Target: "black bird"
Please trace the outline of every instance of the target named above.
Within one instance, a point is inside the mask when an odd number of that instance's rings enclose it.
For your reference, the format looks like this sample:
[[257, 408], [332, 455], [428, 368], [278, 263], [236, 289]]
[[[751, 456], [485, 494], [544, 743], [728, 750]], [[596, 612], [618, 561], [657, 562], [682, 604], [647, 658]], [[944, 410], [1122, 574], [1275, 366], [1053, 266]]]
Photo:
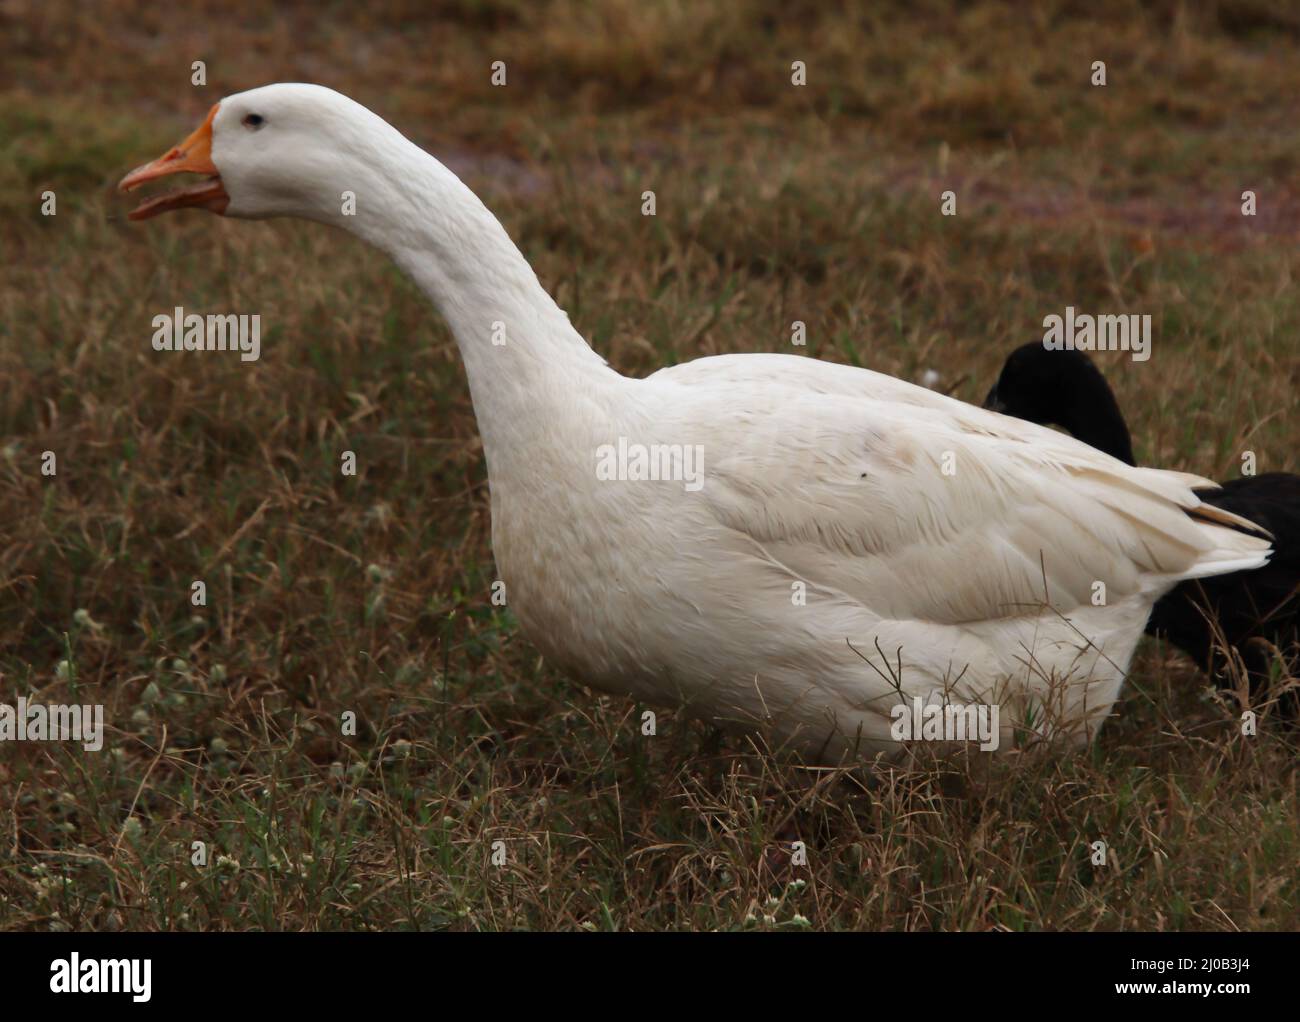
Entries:
[[[1271, 473], [1225, 481], [1220, 490], [1197, 490], [1201, 500], [1250, 520], [1273, 533], [1274, 553], [1268, 565], [1258, 569], [1181, 583], [1156, 604], [1145, 632], [1165, 638], [1193, 658], [1209, 674], [1220, 677], [1224, 667], [1223, 644], [1237, 651], [1248, 674], [1252, 696], [1267, 690], [1275, 649], [1281, 653], [1293, 674], [1300, 664], [1300, 476], [1287, 473]], [[1084, 442], [1131, 465], [1135, 465], [1129, 431], [1114, 396], [1102, 373], [1087, 355], [1079, 351], [1046, 349], [1041, 342], [1030, 342], [1011, 353], [983, 406], [1039, 424], [1059, 426]], [[1292, 717], [1300, 712], [1300, 694], [1293, 688], [1284, 693], [1282, 709]]]

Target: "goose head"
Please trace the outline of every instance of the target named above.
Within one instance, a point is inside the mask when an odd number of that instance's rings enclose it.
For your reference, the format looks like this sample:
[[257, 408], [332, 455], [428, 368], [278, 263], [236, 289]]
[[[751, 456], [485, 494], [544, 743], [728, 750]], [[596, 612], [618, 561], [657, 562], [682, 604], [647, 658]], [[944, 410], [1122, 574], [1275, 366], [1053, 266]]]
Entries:
[[[507, 362], [521, 379], [550, 368], [585, 366], [595, 373], [609, 372], [545, 289], [500, 222], [455, 174], [377, 115], [351, 99], [322, 86], [280, 82], [230, 96], [217, 103], [191, 135], [157, 159], [132, 171], [118, 184], [123, 193], [173, 175], [200, 174], [199, 182], [146, 200], [128, 215], [140, 221], [177, 209], [196, 208], [235, 218], [296, 217], [340, 228], [388, 255], [415, 283], [448, 322], [465, 358], [480, 420], [516, 421], [514, 410], [492, 414], [484, 410], [527, 391], [499, 387]], [[509, 345], [497, 344], [495, 324], [518, 323]]]
[[344, 193], [375, 184], [372, 170], [402, 137], [382, 119], [348, 97], [321, 86], [283, 82], [228, 96], [213, 106], [199, 128], [164, 155], [130, 172], [118, 185], [126, 193], [157, 179], [187, 173], [202, 175], [202, 181], [149, 198], [128, 214], [131, 220], [142, 220], [176, 209], [199, 208], [230, 217], [258, 219], [287, 215], [339, 225], [344, 217]]
[[1012, 352], [1005, 361], [998, 380], [985, 398], [984, 407], [1038, 424], [1059, 426], [1089, 445], [1131, 465], [1135, 464], [1129, 431], [1110, 386], [1094, 362], [1083, 352], [1070, 349], [1048, 349], [1040, 342], [1030, 342]]

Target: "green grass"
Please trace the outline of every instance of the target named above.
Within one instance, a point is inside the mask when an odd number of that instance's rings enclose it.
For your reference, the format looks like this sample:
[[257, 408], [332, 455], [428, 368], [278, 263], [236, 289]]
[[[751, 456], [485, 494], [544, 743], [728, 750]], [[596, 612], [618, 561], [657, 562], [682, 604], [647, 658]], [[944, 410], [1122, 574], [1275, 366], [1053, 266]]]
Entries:
[[[906, 762], [874, 772], [814, 771], [660, 709], [657, 736], [640, 735], [641, 705], [595, 694], [547, 666], [488, 595], [494, 579], [485, 474], [462, 369], [447, 329], [398, 271], [350, 238], [302, 224], [235, 223], [190, 213], [133, 226], [111, 186], [126, 171], [181, 138], [220, 95], [278, 79], [318, 80], [352, 94], [458, 168], [503, 220], [560, 304], [615, 367], [637, 376], [678, 360], [730, 351], [788, 351], [791, 320], [808, 323], [808, 354], [913, 378], [932, 367], [958, 397], [979, 401], [1008, 353], [1066, 305], [1152, 313], [1156, 340], [1150, 363], [1103, 357], [1143, 462], [1227, 477], [1250, 448], [1263, 471], [1292, 470], [1300, 363], [1293, 87], [1297, 25], [1260, 4], [1046, 4], [1032, 17], [1002, 4], [894, 3], [853, 18], [804, 3], [496, 3], [289, 6], [213, 3], [184, 20], [155, 5], [121, 2], [99, 19], [70, 4], [41, 5], [0, 35], [0, 230], [7, 261], [0, 320], [0, 699], [103, 702], [110, 731], [103, 754], [60, 745], [0, 747], [0, 926], [11, 928], [1296, 929], [1296, 734], [1267, 719], [1257, 739], [1237, 735], [1239, 707], [1169, 651], [1146, 646], [1115, 718], [1086, 755]], [[175, 306], [262, 315], [262, 361], [156, 354], [149, 346], [151, 316]], [[1244, 188], [1262, 196], [1256, 221], [1237, 215]], [[1109, 86], [1087, 85], [1091, 60], [1108, 60]], [[939, 192], [958, 190], [959, 216], [939, 217]], [[190, 60], [208, 60], [209, 86], [188, 85]], [[508, 88], [487, 84], [492, 59], [508, 61]], [[808, 87], [789, 86], [792, 59], [809, 63]], [[657, 191], [658, 217], [638, 215], [644, 188]], [[340, 451], [357, 451], [358, 476], [339, 475]], [[44, 189], [57, 192], [58, 216], [38, 215]], [[58, 476], [39, 475], [44, 450], [57, 452]], [[192, 841], [208, 843], [209, 865], [191, 865]], [[189, 603], [194, 579], [207, 582], [208, 606]], [[1108, 843], [1108, 866], [1090, 865], [1096, 840]], [[792, 841], [806, 842], [808, 866], [791, 864]]]

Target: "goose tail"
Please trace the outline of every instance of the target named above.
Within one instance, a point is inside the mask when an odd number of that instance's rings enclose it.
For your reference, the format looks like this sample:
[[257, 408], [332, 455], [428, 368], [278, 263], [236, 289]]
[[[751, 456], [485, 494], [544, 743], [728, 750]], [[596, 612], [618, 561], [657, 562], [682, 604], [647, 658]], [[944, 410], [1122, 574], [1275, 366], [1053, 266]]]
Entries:
[[1224, 526], [1248, 535], [1270, 541], [1274, 538], [1271, 532], [1241, 516], [1227, 510], [1203, 502], [1188, 512], [1193, 519], [1208, 524]]
[[1189, 516], [1201, 525], [1203, 532], [1211, 545], [1181, 577], [1185, 579], [1201, 578], [1239, 571], [1253, 570], [1265, 566], [1272, 554], [1272, 535], [1266, 530], [1236, 514], [1203, 502], [1187, 511]]

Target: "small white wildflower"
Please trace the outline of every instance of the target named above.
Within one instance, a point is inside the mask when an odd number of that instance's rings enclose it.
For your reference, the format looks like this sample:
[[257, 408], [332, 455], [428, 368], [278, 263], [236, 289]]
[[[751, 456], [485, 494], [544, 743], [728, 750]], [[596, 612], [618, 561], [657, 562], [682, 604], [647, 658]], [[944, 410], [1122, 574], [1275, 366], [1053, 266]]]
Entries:
[[85, 608], [79, 608], [74, 612], [73, 619], [74, 623], [80, 628], [87, 629], [94, 631], [100, 631], [104, 628], [100, 623], [96, 622]]

